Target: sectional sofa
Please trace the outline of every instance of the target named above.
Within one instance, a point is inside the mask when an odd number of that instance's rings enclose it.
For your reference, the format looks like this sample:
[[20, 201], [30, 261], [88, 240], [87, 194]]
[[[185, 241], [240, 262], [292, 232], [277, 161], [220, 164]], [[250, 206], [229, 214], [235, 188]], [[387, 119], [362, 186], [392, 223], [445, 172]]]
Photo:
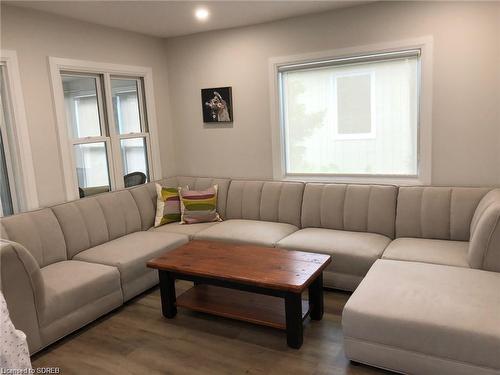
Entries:
[[91, 197], [1, 219], [0, 264], [1, 285], [15, 326], [27, 334], [30, 353], [35, 352], [119, 306], [140, 293], [157, 284], [157, 275], [145, 265], [147, 260], [194, 239], [241, 242], [332, 254], [333, 262], [324, 275], [325, 286], [354, 292], [344, 309], [343, 322], [346, 355], [352, 360], [405, 373], [420, 374], [500, 374], [500, 189], [428, 187], [407, 187], [240, 180], [178, 176], [159, 181], [166, 186], [188, 186], [192, 189], [203, 189], [217, 183], [219, 190], [218, 210], [224, 222], [183, 225], [175, 223], [153, 228], [157, 193], [153, 183]]

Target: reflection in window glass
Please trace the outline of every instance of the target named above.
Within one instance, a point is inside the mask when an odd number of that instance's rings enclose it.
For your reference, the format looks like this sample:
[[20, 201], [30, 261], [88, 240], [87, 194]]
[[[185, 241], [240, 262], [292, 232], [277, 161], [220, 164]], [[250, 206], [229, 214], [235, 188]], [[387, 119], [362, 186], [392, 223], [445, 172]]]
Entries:
[[138, 87], [136, 79], [122, 79], [112, 78], [111, 82], [115, 123], [119, 134], [137, 133], [141, 132], [141, 125], [139, 105], [138, 94]]
[[[11, 195], [7, 166], [4, 147], [2, 135], [0, 131], [0, 201], [1, 205], [0, 216], [5, 216], [13, 214], [13, 205]], [[3, 116], [3, 110], [2, 112], [2, 118]]]
[[[143, 183], [148, 177], [148, 167], [145, 138], [129, 138], [121, 140], [121, 147], [123, 163], [123, 167], [125, 178], [125, 186], [127, 187]], [[135, 176], [130, 176], [133, 172]]]
[[63, 88], [66, 112], [70, 133], [73, 139], [95, 136], [101, 136], [101, 130], [98, 105], [97, 92], [97, 78], [88, 76], [68, 75], [62, 75]]
[[337, 113], [336, 120], [336, 125], [337, 135], [344, 136], [353, 136], [373, 133], [371, 120], [372, 116], [371, 93], [371, 74], [357, 74], [353, 75], [341, 76], [336, 78], [336, 93], [335, 91]]
[[106, 191], [109, 191], [110, 182], [108, 168], [108, 163], [105, 142], [97, 142], [93, 143], [78, 144], [74, 146], [78, 184], [79, 188], [83, 190], [85, 196]]
[[7, 160], [7, 146], [6, 131], [7, 118], [4, 110], [6, 95], [3, 76], [4, 72], [2, 66], [0, 66], [0, 216], [12, 215], [14, 213], [14, 209], [11, 191], [9, 175]]

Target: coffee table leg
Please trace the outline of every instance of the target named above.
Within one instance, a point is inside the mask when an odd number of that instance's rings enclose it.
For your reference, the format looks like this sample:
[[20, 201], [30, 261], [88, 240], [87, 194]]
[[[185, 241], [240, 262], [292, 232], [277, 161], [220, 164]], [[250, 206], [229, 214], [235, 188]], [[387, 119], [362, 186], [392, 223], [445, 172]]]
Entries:
[[323, 280], [322, 273], [309, 285], [309, 300], [310, 316], [312, 320], [321, 320], [323, 316], [324, 309], [323, 296]]
[[161, 298], [162, 310], [163, 316], [167, 318], [174, 318], [177, 312], [176, 303], [175, 279], [170, 272], [159, 270], [159, 279]]
[[303, 340], [302, 308], [302, 299], [300, 293], [287, 293], [285, 297], [286, 328], [287, 340], [287, 345], [293, 348], [298, 349], [302, 346]]

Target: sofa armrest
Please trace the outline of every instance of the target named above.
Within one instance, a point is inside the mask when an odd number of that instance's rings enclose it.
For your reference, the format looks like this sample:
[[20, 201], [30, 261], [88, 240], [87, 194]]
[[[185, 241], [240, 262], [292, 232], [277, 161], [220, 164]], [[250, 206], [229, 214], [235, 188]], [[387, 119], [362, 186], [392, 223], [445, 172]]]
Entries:
[[31, 354], [39, 350], [43, 345], [39, 327], [38, 313], [44, 297], [44, 293], [43, 282], [39, 266], [33, 256], [21, 245], [13, 241], [0, 240], [0, 287], [5, 298], [11, 319], [15, 327], [26, 334], [29, 348]]
[[487, 194], [481, 201], [478, 206], [471, 225], [471, 233], [468, 256], [469, 265], [473, 268], [483, 269], [489, 271], [500, 272], [500, 189], [494, 189]]

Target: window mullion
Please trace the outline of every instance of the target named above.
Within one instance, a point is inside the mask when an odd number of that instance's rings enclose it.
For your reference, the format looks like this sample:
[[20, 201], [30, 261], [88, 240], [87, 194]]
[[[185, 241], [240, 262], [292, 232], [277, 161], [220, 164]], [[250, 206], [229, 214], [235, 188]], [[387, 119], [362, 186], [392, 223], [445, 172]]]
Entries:
[[151, 147], [150, 136], [148, 132], [145, 136], [146, 150], [146, 155], [148, 163], [148, 178], [150, 182], [153, 178], [152, 177], [152, 166], [153, 160], [151, 151]]
[[141, 125], [141, 131], [146, 134], [149, 130], [147, 122], [146, 111], [146, 107], [144, 101], [144, 91], [143, 84], [142, 80], [139, 78], [136, 80], [137, 84], [137, 93], [139, 109], [139, 113]]
[[113, 109], [111, 82], [110, 73], [104, 73], [104, 95], [106, 106], [106, 110], [109, 139], [110, 137], [108, 157], [110, 161], [110, 178], [115, 189], [120, 189], [124, 188], [123, 173], [123, 162], [121, 159], [120, 144], [120, 140], [117, 132]]
[[110, 138], [108, 137], [102, 136], [100, 137], [90, 137], [80, 138], [74, 139], [71, 141], [72, 145], [84, 144], [91, 143], [105, 142]]
[[142, 132], [140, 133], [133, 133], [121, 134], [117, 136], [121, 139], [141, 138], [142, 136], [142, 138], [149, 134], [150, 133]]

